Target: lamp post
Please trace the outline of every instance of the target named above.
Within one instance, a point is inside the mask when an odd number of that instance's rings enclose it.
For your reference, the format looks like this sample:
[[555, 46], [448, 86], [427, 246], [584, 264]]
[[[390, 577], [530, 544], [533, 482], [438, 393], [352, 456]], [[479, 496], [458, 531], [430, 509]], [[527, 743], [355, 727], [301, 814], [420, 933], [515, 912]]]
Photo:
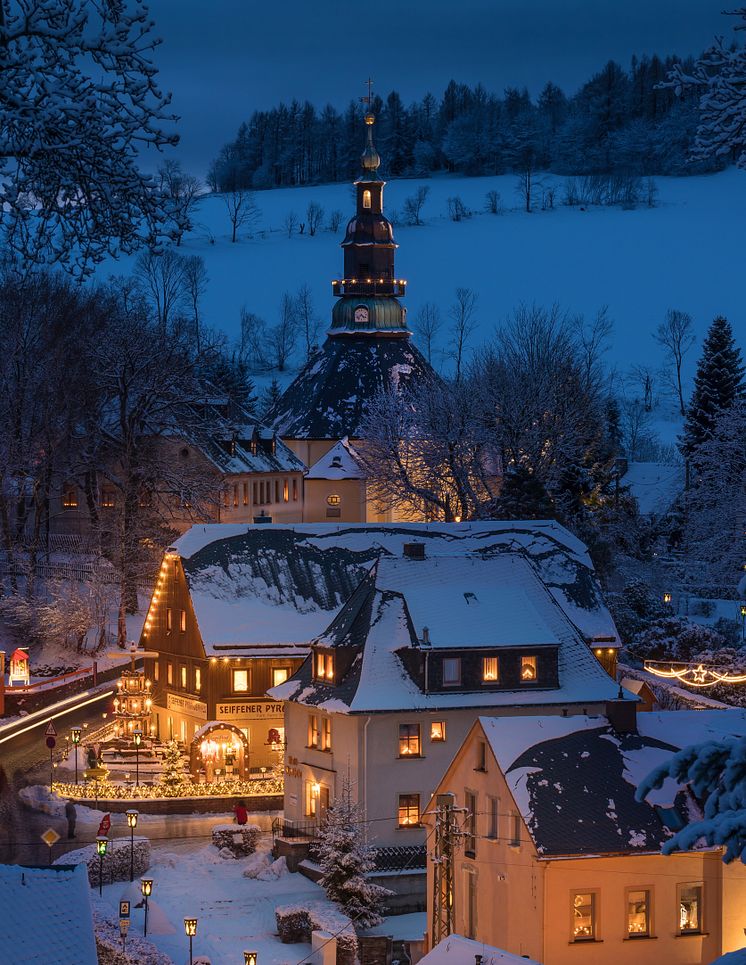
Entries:
[[740, 606], [740, 613], [742, 617], [742, 642], [746, 641], [746, 603], [742, 603]]
[[109, 840], [107, 836], [99, 835], [96, 839], [96, 843], [97, 853], [99, 857], [99, 894], [102, 895], [103, 869], [103, 859], [107, 852]]
[[668, 607], [670, 607], [672, 602], [672, 594], [669, 592], [664, 592], [662, 599], [664, 604]]
[[189, 937], [189, 961], [190, 965], [193, 965], [193, 939], [196, 935], [197, 929], [197, 918], [184, 918], [184, 926], [186, 935]]
[[244, 959], [244, 965], [257, 965], [258, 957], [258, 953], [255, 951], [243, 951]]
[[142, 740], [142, 730], [138, 728], [133, 731], [133, 740], [136, 751], [136, 787], [139, 787], [139, 751]]
[[78, 785], [78, 747], [80, 743], [82, 731], [80, 727], [73, 727], [71, 730], [71, 740], [74, 748], [75, 766], [75, 784]]
[[149, 898], [152, 892], [152, 887], [153, 883], [152, 879], [142, 878], [141, 881], [141, 891], [144, 901], [144, 937], [147, 936], [148, 908], [148, 904]]
[[131, 845], [130, 876], [130, 881], [134, 881], [134, 831], [137, 825], [139, 813], [136, 809], [128, 809], [126, 813], [128, 825], [130, 829]]

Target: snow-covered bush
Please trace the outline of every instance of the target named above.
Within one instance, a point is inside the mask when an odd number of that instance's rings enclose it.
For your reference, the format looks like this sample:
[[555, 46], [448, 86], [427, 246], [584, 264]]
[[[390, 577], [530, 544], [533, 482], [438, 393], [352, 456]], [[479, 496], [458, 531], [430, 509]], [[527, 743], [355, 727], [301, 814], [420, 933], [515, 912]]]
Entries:
[[228, 849], [234, 858], [244, 857], [254, 853], [261, 834], [261, 828], [256, 825], [240, 825], [228, 823], [217, 825], [212, 828], [212, 845], [219, 849]]
[[629, 644], [634, 637], [647, 626], [650, 621], [661, 614], [661, 601], [654, 596], [650, 587], [641, 579], [631, 579], [625, 583], [621, 592], [610, 593], [606, 594], [606, 603], [611, 613], [623, 643]]
[[646, 659], [669, 659], [689, 661], [704, 651], [717, 651], [725, 646], [726, 640], [711, 627], [699, 625], [674, 615], [665, 615], [654, 620], [633, 636], [630, 647], [635, 656]]
[[328, 932], [336, 937], [338, 953], [346, 959], [349, 955], [353, 960], [357, 949], [357, 938], [352, 924], [349, 919], [332, 906], [318, 902], [310, 902], [303, 905], [278, 906], [275, 911], [277, 929], [281, 942], [290, 944], [311, 941], [311, 933], [318, 930]]
[[[116, 881], [130, 881], [130, 841], [127, 837], [122, 839], [110, 840], [107, 852], [103, 859], [103, 884], [109, 884]], [[98, 887], [101, 862], [96, 850], [97, 845], [93, 844], [63, 855], [55, 864], [86, 864], [89, 882], [92, 887]], [[143, 837], [134, 837], [134, 876], [139, 876], [148, 870], [150, 863], [150, 841]]]
[[365, 843], [365, 815], [361, 806], [352, 801], [352, 786], [348, 778], [344, 778], [339, 796], [328, 810], [325, 822], [321, 827], [315, 850], [318, 862], [323, 873], [320, 882], [329, 900], [336, 903], [343, 912], [350, 917], [357, 927], [364, 928], [379, 924], [383, 919], [384, 900], [391, 894], [389, 890], [368, 880], [365, 875], [375, 869], [374, 851]]

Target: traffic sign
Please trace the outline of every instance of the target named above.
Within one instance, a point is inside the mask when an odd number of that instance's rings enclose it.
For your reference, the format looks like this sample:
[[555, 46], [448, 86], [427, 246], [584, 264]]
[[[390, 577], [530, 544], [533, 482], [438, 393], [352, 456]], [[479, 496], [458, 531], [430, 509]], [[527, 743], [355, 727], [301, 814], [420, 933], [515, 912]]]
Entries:
[[56, 745], [56, 741], [55, 737], [49, 736], [46, 739], [46, 745], [50, 750], [54, 749]]
[[47, 726], [45, 733], [45, 737], [57, 737], [57, 731], [52, 721], [50, 721]]
[[120, 920], [130, 918], [130, 900], [120, 900], [119, 905], [119, 916]]
[[111, 825], [111, 821], [110, 816], [107, 812], [103, 817], [100, 823], [98, 831], [98, 836], [106, 836], [109, 832]]
[[52, 828], [50, 826], [41, 836], [42, 841], [51, 849], [54, 844], [60, 839], [60, 835]]

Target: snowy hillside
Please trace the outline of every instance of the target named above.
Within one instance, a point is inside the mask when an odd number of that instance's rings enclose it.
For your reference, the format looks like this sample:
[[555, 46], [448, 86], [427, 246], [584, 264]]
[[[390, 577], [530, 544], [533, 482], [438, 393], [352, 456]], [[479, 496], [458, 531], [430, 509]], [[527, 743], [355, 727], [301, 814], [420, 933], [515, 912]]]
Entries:
[[[521, 301], [548, 305], [556, 301], [563, 309], [591, 316], [605, 304], [616, 326], [609, 362], [623, 370], [637, 362], [657, 364], [662, 357], [650, 334], [671, 306], [689, 312], [695, 319], [698, 342], [687, 361], [687, 377], [691, 376], [706, 326], [718, 312], [730, 317], [736, 333], [744, 327], [741, 276], [744, 252], [743, 227], [746, 217], [746, 174], [731, 170], [716, 175], [658, 179], [657, 206], [634, 209], [564, 207], [527, 214], [520, 208], [513, 175], [485, 178], [445, 177], [392, 181], [385, 190], [385, 211], [391, 218], [421, 183], [430, 187], [421, 227], [396, 226], [398, 275], [409, 280], [406, 302], [411, 320], [425, 301], [437, 302], [445, 319], [457, 285], [469, 287], [479, 293], [477, 340], [488, 338], [496, 325]], [[231, 245], [228, 218], [221, 196], [205, 196], [195, 220], [199, 223], [181, 246], [182, 253], [203, 255], [210, 279], [203, 306], [206, 323], [236, 335], [242, 305], [274, 324], [283, 291], [295, 292], [304, 282], [310, 286], [317, 313], [326, 323], [332, 308], [331, 279], [341, 274], [343, 229], [354, 210], [350, 187], [345, 183], [256, 193], [262, 216], [257, 234]], [[282, 226], [287, 213], [294, 210], [302, 222], [310, 201], [345, 214], [339, 231], [287, 236]], [[447, 199], [458, 195], [475, 216], [456, 224], [447, 218]], [[499, 190], [505, 214], [484, 214], [486, 192]], [[133, 258], [102, 265], [103, 274], [128, 272]], [[562, 199], [564, 178], [552, 178], [558, 185], [558, 199]]]

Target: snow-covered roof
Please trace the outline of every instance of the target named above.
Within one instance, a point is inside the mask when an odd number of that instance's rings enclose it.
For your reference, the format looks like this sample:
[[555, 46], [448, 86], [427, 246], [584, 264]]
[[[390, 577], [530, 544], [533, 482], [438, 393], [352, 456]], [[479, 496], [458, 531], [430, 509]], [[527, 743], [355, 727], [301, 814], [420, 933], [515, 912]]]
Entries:
[[484, 965], [539, 965], [536, 961], [523, 956], [515, 955], [489, 945], [466, 938], [453, 932], [437, 945], [420, 960], [421, 965], [475, 965], [476, 956], [480, 956]]
[[710, 711], [665, 711], [637, 714], [637, 733], [616, 733], [605, 717], [568, 716], [480, 718], [480, 723], [540, 856], [629, 852], [657, 852], [672, 833], [664, 822], [668, 809], [676, 809], [684, 820], [699, 816], [695, 801], [671, 778], [640, 803], [633, 796], [643, 778], [682, 747], [705, 741], [746, 735], [746, 710], [735, 709]]
[[[410, 709], [430, 710], [467, 707], [540, 706], [597, 702], [612, 699], [619, 690], [544, 586], [529, 562], [516, 553], [481, 558], [467, 555], [440, 556], [432, 559], [380, 558], [316, 644], [341, 648], [351, 660], [349, 668], [331, 684], [314, 678], [311, 657], [287, 681], [270, 691], [274, 696], [339, 712], [364, 713]], [[464, 682], [464, 686], [448, 690], [427, 687], [419, 671], [425, 659], [420, 643], [426, 625], [431, 639], [428, 654], [444, 648], [466, 651], [477, 648], [551, 647], [557, 651], [558, 680], [529, 687], [519, 685], [490, 690]]]
[[251, 526], [227, 524], [195, 525], [174, 544], [180, 553], [202, 639], [208, 654], [247, 652], [247, 648], [288, 646], [303, 655], [310, 640], [324, 633], [377, 558], [402, 557], [404, 543], [423, 542], [428, 559], [462, 556], [488, 559], [507, 555], [524, 558], [566, 615], [588, 641], [598, 636], [617, 640], [615, 627], [602, 598], [584, 545], [555, 521], [482, 522], [467, 523], [393, 524], [312, 524]]
[[86, 865], [56, 865], [46, 868], [0, 865], [0, 908], [2, 912], [2, 926], [0, 930], [0, 962], [9, 964], [22, 962], [27, 965], [97, 965], [98, 960], [95, 943], [89, 886]]
[[359, 438], [367, 404], [380, 390], [432, 376], [432, 368], [408, 337], [380, 338], [366, 336], [327, 338], [323, 346], [311, 358], [266, 416], [266, 422], [284, 438], [303, 439], [324, 439]]
[[358, 461], [357, 453], [346, 437], [337, 443], [309, 469], [306, 475], [306, 479], [334, 480], [353, 479], [361, 479], [366, 477]]
[[664, 514], [683, 491], [685, 482], [683, 466], [652, 462], [630, 462], [621, 483], [628, 488], [637, 501], [640, 512], [646, 515], [654, 514], [659, 515]]

